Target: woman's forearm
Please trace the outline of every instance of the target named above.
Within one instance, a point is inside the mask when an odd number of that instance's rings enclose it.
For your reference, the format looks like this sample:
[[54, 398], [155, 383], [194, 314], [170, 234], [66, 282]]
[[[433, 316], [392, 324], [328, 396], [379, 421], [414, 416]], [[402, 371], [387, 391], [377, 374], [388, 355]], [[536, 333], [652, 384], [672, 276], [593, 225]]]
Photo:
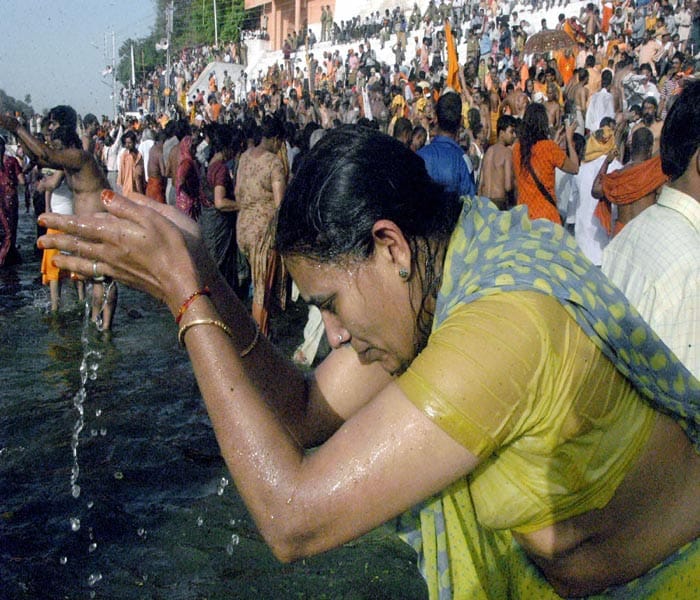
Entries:
[[[254, 348], [244, 360], [247, 376], [295, 440], [304, 447], [309, 447], [321, 442], [331, 435], [342, 421], [332, 412], [319, 405], [324, 403], [315, 388], [312, 377], [308, 379], [290, 360], [286, 358], [263, 336], [256, 333], [256, 326], [245, 307], [217, 271], [203, 277], [210, 290], [210, 302], [219, 319], [226, 323], [234, 333], [234, 345], [239, 353], [245, 349], [260, 335]], [[196, 302], [188, 313], [187, 318], [194, 318], [201, 307]], [[194, 363], [189, 338], [194, 330], [187, 333], [187, 346]], [[183, 316], [182, 325], [187, 324]]]

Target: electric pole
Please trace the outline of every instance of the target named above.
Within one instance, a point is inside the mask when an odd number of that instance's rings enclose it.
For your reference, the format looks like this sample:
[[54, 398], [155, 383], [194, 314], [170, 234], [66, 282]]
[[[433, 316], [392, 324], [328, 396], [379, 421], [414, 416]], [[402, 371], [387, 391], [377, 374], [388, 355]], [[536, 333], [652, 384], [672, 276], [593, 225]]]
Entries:
[[173, 31], [174, 0], [171, 0], [170, 4], [166, 9], [166, 87], [170, 88], [171, 93], [167, 100], [168, 104], [172, 101], [173, 92], [171, 72], [171, 35]]

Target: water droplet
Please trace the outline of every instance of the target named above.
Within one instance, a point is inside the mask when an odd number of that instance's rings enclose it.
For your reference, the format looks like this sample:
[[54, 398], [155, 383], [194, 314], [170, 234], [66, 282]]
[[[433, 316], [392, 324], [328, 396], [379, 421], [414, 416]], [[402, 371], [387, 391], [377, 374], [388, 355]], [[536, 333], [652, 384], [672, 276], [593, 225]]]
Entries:
[[236, 534], [232, 534], [231, 537], [231, 544], [235, 546], [239, 544], [240, 542], [240, 537]]
[[217, 495], [222, 496], [224, 492], [225, 489], [229, 483], [229, 481], [226, 477], [222, 477], [219, 481], [219, 483], [217, 489]]
[[70, 523], [72, 531], [76, 532], [79, 531], [81, 525], [80, 523], [80, 519], [76, 517], [71, 517], [70, 519]]
[[68, 560], [67, 556], [64, 556], [60, 557], [59, 561], [61, 565], [65, 565], [66, 564]]
[[90, 432], [91, 437], [95, 437], [99, 434], [98, 433], [97, 429], [92, 428]]
[[89, 595], [89, 596], [91, 599], [96, 597], [96, 593], [95, 591], [91, 591]]
[[227, 554], [232, 555], [233, 555], [234, 551], [234, 549], [233, 545], [229, 543], [228, 545], [227, 543], [226, 550]]
[[230, 519], [229, 523], [231, 526], [235, 526], [236, 522], [236, 520], [234, 519]]
[[204, 520], [202, 516], [198, 516], [196, 522], [198, 527], [201, 527], [203, 524]]
[[73, 498], [78, 498], [80, 495], [81, 491], [81, 487], [77, 484], [73, 484], [71, 487], [71, 494]]
[[103, 428], [100, 429], [100, 434], [101, 436], [105, 436], [107, 433], [107, 429], [103, 427]]
[[91, 553], [95, 551], [97, 547], [97, 543], [94, 542], [90, 544], [88, 548], [88, 552]]
[[120, 471], [116, 471], [114, 474], [114, 478], [118, 480], [122, 480], [124, 477], [123, 473]]
[[92, 574], [88, 577], [88, 584], [90, 587], [94, 587], [100, 580], [101, 582], [102, 576], [100, 572]]
[[89, 501], [88, 503], [87, 501], [87, 508], [90, 509], [94, 506], [94, 502], [93, 501]]
[[143, 528], [139, 528], [137, 531], [138, 536], [140, 537], [144, 537], [146, 533], [146, 530]]
[[96, 417], [100, 417], [102, 413], [102, 410], [100, 409], [96, 409], [95, 414]]

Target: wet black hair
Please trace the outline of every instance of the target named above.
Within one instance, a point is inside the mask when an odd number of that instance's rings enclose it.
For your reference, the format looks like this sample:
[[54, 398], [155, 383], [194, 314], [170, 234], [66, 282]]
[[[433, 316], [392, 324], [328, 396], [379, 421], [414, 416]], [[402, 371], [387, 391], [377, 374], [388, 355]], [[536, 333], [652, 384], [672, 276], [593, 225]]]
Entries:
[[48, 120], [58, 122], [58, 127], [53, 130], [51, 134], [52, 138], [60, 140], [65, 148], [77, 148], [82, 149], [82, 143], [76, 131], [77, 125], [77, 113], [72, 107], [65, 105], [58, 105], [49, 110], [48, 116]]
[[531, 103], [526, 108], [518, 135], [520, 143], [521, 155], [521, 165], [527, 168], [530, 164], [532, 149], [538, 141], [549, 139], [549, 123], [546, 109], [543, 104], [537, 103]]
[[398, 139], [403, 136], [407, 136], [410, 143], [410, 138], [413, 130], [413, 126], [410, 120], [404, 117], [401, 117], [396, 120], [394, 127], [394, 137]]
[[305, 156], [289, 186], [279, 210], [276, 248], [283, 255], [297, 255], [323, 262], [333, 262], [348, 258], [363, 260], [372, 255], [374, 249], [372, 227], [377, 220], [387, 219], [396, 223], [408, 240], [448, 239], [461, 208], [457, 196], [448, 193], [428, 175], [423, 160], [394, 138], [370, 128], [354, 126], [344, 126], [330, 132]]
[[87, 113], [83, 118], [83, 125], [86, 127], [92, 124], [99, 124], [99, 122], [97, 118], [94, 114], [90, 113]]
[[124, 145], [127, 139], [132, 139], [132, 140], [136, 146], [137, 140], [137, 136], [135, 132], [131, 130], [128, 130], [122, 135], [121, 140], [121, 144]]
[[672, 105], [668, 112], [662, 129], [660, 141], [660, 152], [663, 172], [673, 181], [684, 174], [700, 145], [700, 81], [687, 80], [681, 93]]
[[518, 119], [517, 119], [511, 115], [501, 115], [497, 121], [497, 134], [508, 129], [508, 127], [512, 127], [517, 131], [518, 123]]
[[374, 252], [373, 225], [384, 218], [396, 224], [410, 245], [413, 270], [420, 281], [421, 296], [416, 313], [416, 328], [424, 342], [427, 338], [432, 320], [428, 299], [437, 297], [442, 275], [437, 269], [439, 247], [445, 248], [459, 217], [461, 205], [457, 194], [448, 192], [429, 176], [423, 159], [392, 137], [368, 127], [348, 125], [329, 131], [304, 157], [288, 187], [278, 212], [275, 248], [284, 257], [296, 256], [330, 264], [347, 264], [367, 260]]
[[452, 133], [456, 133], [461, 124], [462, 118], [461, 112], [462, 108], [462, 102], [460, 97], [457, 93], [449, 92], [442, 95], [436, 104], [435, 111], [439, 127], [445, 131]]
[[212, 156], [218, 152], [231, 148], [233, 143], [233, 132], [232, 128], [224, 124], [216, 123], [212, 123], [207, 127], [206, 134], [209, 138], [209, 146], [210, 156]]
[[277, 116], [271, 115], [266, 115], [263, 119], [261, 126], [263, 137], [270, 139], [274, 138], [283, 139], [285, 134], [283, 123]]

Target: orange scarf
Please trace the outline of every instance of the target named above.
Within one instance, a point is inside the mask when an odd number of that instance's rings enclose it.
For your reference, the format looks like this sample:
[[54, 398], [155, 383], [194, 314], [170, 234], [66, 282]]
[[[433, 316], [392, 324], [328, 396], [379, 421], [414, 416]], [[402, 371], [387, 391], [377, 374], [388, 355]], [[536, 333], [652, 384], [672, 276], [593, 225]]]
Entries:
[[[630, 204], [657, 189], [666, 182], [668, 178], [662, 171], [660, 154], [641, 163], [603, 175], [601, 179], [602, 188], [605, 198], [599, 201], [594, 213], [603, 225], [609, 234], [613, 235], [611, 204], [622, 205]], [[616, 223], [614, 234], [618, 234], [624, 225]]]

